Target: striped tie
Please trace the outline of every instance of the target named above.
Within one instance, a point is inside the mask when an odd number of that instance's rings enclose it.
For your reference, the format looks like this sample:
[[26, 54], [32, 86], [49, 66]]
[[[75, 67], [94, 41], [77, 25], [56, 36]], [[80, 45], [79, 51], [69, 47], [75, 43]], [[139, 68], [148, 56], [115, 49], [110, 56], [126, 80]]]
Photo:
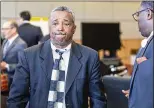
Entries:
[[63, 106], [64, 95], [65, 87], [65, 66], [63, 62], [62, 55], [65, 52], [62, 52], [56, 49], [56, 51], [59, 55], [59, 59], [55, 59], [55, 64], [54, 62], [53, 69], [51, 75], [50, 90], [49, 89], [48, 102], [48, 107], [46, 108], [62, 108]]

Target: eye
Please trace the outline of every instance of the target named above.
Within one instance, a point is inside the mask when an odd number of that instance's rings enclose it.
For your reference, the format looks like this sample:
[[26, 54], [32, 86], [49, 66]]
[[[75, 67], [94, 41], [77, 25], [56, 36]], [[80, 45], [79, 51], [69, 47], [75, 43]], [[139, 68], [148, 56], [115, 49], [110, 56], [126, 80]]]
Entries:
[[70, 26], [70, 24], [68, 23], [64, 23], [65, 26]]
[[53, 22], [52, 25], [58, 25], [58, 23], [57, 22]]

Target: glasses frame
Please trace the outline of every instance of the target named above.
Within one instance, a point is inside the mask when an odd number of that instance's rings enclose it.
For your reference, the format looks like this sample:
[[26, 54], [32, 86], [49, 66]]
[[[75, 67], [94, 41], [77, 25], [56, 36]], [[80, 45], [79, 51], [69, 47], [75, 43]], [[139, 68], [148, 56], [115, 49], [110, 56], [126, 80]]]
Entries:
[[133, 14], [132, 15], [135, 21], [138, 21], [137, 17], [139, 17], [140, 13], [141, 13], [147, 10], [152, 10], [150, 11], [154, 12], [152, 9], [148, 8], [141, 10], [136, 12]]
[[1, 30], [8, 30], [13, 29], [13, 27], [10, 27], [6, 28], [1, 28]]

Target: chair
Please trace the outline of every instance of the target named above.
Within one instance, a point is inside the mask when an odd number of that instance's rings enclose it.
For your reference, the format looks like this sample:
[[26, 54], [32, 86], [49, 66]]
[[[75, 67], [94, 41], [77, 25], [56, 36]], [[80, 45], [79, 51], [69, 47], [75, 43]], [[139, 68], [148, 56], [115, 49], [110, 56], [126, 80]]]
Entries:
[[102, 80], [103, 80], [104, 85], [104, 89], [107, 96], [107, 108], [128, 108], [128, 100], [122, 92], [122, 90], [126, 90], [129, 89], [130, 79], [130, 77], [118, 77], [106, 75], [107, 76], [104, 76]]

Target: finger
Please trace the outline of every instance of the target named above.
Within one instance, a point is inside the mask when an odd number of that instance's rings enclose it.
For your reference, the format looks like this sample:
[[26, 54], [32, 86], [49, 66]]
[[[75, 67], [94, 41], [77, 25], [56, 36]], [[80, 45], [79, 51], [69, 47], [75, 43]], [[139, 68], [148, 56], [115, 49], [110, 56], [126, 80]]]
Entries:
[[125, 90], [123, 90], [122, 91], [125, 95]]
[[122, 90], [122, 92], [126, 94], [130, 92], [127, 90]]
[[129, 98], [129, 94], [128, 94], [124, 96], [128, 97], [126, 98]]

